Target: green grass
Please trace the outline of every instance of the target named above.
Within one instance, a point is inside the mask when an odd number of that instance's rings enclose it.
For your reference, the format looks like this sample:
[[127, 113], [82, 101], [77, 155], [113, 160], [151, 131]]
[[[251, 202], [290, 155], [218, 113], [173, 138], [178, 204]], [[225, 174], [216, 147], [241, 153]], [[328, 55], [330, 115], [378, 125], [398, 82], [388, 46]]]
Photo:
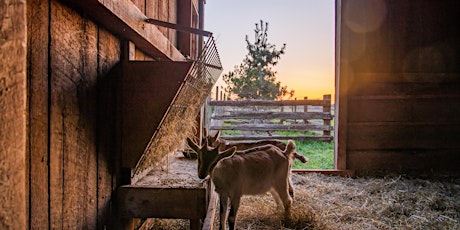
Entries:
[[[292, 169], [334, 169], [334, 142], [324, 142], [308, 140], [303, 141], [295, 141], [296, 145], [296, 151], [309, 159], [309, 162], [305, 164], [297, 160], [295, 160], [292, 166]], [[278, 135], [292, 136], [305, 135], [309, 135], [314, 136], [314, 133], [310, 131], [305, 132], [285, 131], [275, 131], [271, 134]], [[242, 135], [242, 131], [236, 130], [222, 130], [221, 135]]]
[[292, 169], [334, 169], [334, 142], [324, 142], [305, 140], [307, 141], [295, 141], [296, 145], [296, 151], [309, 159], [309, 163], [305, 164], [297, 160], [292, 164]]

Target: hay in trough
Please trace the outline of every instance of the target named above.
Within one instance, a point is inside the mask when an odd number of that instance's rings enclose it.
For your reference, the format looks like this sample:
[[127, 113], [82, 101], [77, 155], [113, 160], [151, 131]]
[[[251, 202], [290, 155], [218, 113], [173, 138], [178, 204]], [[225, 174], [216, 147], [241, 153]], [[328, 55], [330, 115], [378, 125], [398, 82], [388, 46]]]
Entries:
[[184, 157], [182, 153], [177, 152], [172, 155], [167, 157], [168, 162], [162, 165], [161, 167], [155, 168], [150, 171], [143, 177], [136, 182], [136, 185], [145, 185], [162, 187], [167, 188], [201, 188], [205, 186], [205, 180], [198, 179], [197, 172], [197, 165], [196, 160]]
[[[431, 179], [409, 178], [402, 176], [390, 176], [383, 178], [359, 178], [355, 179], [317, 174], [309, 174], [301, 175], [293, 174], [293, 181], [296, 191], [292, 209], [292, 217], [288, 223], [282, 223], [282, 210], [278, 209], [271, 195], [249, 196], [243, 197], [238, 215], [237, 229], [460, 229], [460, 178]], [[189, 229], [187, 220], [155, 220], [153, 225], [149, 225], [148, 229]]]
[[141, 158], [133, 171], [133, 176], [132, 180], [135, 181], [143, 176], [147, 172], [153, 168], [161, 166], [162, 159], [168, 154], [179, 150], [184, 149], [186, 137], [193, 137], [196, 132], [196, 118], [202, 106], [222, 71], [222, 67], [215, 43], [214, 38], [208, 38], [200, 55], [194, 62], [175, 97], [159, 125], [150, 140]]

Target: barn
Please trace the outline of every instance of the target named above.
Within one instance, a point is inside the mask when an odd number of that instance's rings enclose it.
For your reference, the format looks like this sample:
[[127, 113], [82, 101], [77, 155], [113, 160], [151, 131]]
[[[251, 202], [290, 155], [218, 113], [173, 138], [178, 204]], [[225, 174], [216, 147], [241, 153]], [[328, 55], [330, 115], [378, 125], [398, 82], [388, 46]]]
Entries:
[[[130, 186], [149, 170], [162, 166], [161, 159], [181, 145], [186, 135], [199, 135], [201, 106], [221, 70], [217, 51], [209, 32], [203, 31], [205, 0], [49, 0], [7, 0], [0, 3], [1, 24], [0, 29], [0, 183], [0, 229], [132, 229], [135, 221], [119, 217], [118, 193], [134, 190]], [[457, 24], [460, 14], [460, 4], [454, 0], [336, 0], [336, 7], [336, 170], [353, 170], [357, 176], [383, 175], [390, 173], [421, 175], [444, 174], [458, 177], [460, 161], [460, 99], [460, 36]], [[193, 222], [192, 227], [196, 228], [200, 222]]]

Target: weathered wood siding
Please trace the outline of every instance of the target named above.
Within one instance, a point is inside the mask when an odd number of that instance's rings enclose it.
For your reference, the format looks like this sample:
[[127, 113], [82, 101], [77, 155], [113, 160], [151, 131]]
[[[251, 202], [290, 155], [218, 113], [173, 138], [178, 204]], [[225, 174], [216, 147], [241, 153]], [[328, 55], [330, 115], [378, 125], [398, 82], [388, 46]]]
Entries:
[[88, 19], [57, 1], [45, 1], [33, 0], [27, 2], [28, 73], [29, 137], [28, 163], [29, 167], [29, 227], [33, 229], [97, 229], [110, 228], [110, 213], [111, 197], [117, 183], [115, 162], [116, 150], [114, 145], [115, 114], [113, 101], [114, 95], [110, 70], [120, 59], [120, 41], [114, 36]]
[[343, 0], [338, 2], [338, 41], [337, 51], [339, 55], [339, 113], [338, 142], [339, 168], [356, 169], [358, 174], [364, 174], [390, 170], [395, 171], [425, 173], [447, 171], [459, 171], [460, 159], [460, 96], [460, 37], [457, 23], [460, 15], [460, 5], [456, 0], [426, 1], [397, 0], [373, 1], [362, 0], [358, 1]]
[[[131, 0], [139, 9], [140, 11], [144, 13], [147, 17], [163, 21], [173, 23], [177, 23], [177, 0]], [[176, 45], [176, 40], [177, 34], [175, 30], [162, 27], [158, 27], [165, 37], [169, 39], [173, 45]], [[130, 60], [152, 60], [152, 58], [147, 55], [140, 50], [135, 48], [135, 56]]]
[[26, 5], [24, 1], [14, 0], [0, 1], [0, 117], [0, 229], [27, 229], [27, 203], [25, 199], [27, 193], [26, 188], [26, 148], [27, 144], [26, 140], [27, 126], [26, 114], [27, 108], [27, 93], [26, 88], [27, 84], [26, 71]]

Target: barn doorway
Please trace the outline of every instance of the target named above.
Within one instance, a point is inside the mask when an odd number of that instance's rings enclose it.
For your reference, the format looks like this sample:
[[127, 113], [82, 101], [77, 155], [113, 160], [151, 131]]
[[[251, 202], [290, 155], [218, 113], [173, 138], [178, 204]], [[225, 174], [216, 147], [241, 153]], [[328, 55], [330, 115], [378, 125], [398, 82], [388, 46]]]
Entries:
[[[277, 81], [295, 91], [294, 95], [286, 100], [298, 100], [321, 101], [328, 97], [331, 103], [330, 112], [334, 118], [336, 108], [335, 71], [336, 0], [316, 0], [312, 1], [296, 0], [288, 3], [280, 1], [238, 1], [210, 1], [206, 3], [205, 29], [214, 33], [224, 69], [223, 75], [233, 70], [235, 66], [240, 64], [248, 52], [245, 38], [253, 39], [255, 24], [262, 20], [268, 23], [268, 41], [279, 49], [286, 43], [285, 53], [281, 56], [278, 63], [275, 67]], [[331, 119], [330, 124], [330, 132], [313, 131], [315, 135], [321, 136], [326, 133], [330, 133], [332, 141], [299, 141], [298, 147], [310, 161], [307, 166], [299, 168], [318, 170], [337, 170], [336, 137], [335, 119]], [[233, 98], [225, 90], [226, 86], [221, 77], [210, 95], [210, 100], [227, 100]], [[323, 107], [308, 106], [285, 106], [283, 110], [294, 112], [304, 111], [313, 112], [323, 112]], [[320, 118], [318, 125], [326, 125]], [[310, 125], [316, 124], [314, 119]], [[309, 143], [305, 147], [302, 142]]]

